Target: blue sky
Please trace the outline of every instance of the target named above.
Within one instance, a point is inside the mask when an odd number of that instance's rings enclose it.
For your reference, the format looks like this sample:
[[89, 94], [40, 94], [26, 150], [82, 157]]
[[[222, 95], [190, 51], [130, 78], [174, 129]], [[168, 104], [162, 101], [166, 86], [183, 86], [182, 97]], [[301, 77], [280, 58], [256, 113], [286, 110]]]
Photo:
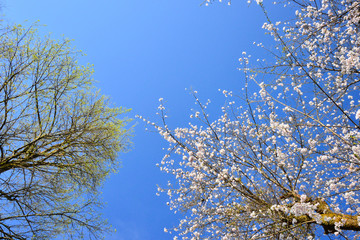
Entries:
[[[260, 8], [253, 4], [249, 8], [244, 0], [233, 1], [232, 6], [216, 3], [208, 7], [200, 6], [202, 0], [139, 0], [135, 1], [113, 0], [100, 1], [86, 0], [38, 1], [20, 0], [4, 0], [2, 9], [3, 19], [8, 22], [29, 25], [38, 20], [46, 26], [40, 28], [42, 35], [51, 32], [53, 38], [73, 38], [73, 46], [88, 54], [79, 60], [84, 64], [89, 63], [94, 64], [96, 84], [103, 94], [108, 95], [116, 105], [132, 109], [129, 118], [139, 114], [151, 120], [158, 120], [155, 114], [160, 96], [165, 99], [171, 126], [186, 126], [193, 106], [193, 99], [185, 88], [198, 90], [200, 99], [210, 98], [215, 105], [221, 105], [224, 100], [218, 92], [219, 89], [239, 91], [243, 85], [243, 74], [237, 70], [239, 58], [244, 50], [253, 55], [259, 54], [258, 49], [251, 43], [263, 41], [265, 33], [261, 29], [264, 18]], [[102, 213], [117, 230], [116, 234], [106, 239], [117, 240], [155, 240], [171, 239], [170, 235], [162, 232], [164, 228], [175, 226], [180, 216], [173, 214], [166, 205], [167, 196], [156, 197], [157, 184], [165, 186], [168, 176], [160, 172], [156, 165], [165, 153], [162, 148], [166, 146], [158, 134], [145, 130], [144, 124], [138, 120], [134, 120], [139, 123], [135, 126], [134, 146], [131, 152], [121, 155], [122, 168], [106, 182], [103, 191], [103, 200], [108, 203]]]

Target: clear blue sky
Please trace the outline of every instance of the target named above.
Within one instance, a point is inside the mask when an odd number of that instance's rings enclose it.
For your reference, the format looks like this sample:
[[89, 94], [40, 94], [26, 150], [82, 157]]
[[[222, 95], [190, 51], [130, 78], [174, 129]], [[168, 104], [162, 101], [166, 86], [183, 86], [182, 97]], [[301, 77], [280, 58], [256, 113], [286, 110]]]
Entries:
[[[38, 20], [46, 26], [40, 29], [42, 33], [52, 32], [53, 38], [67, 37], [74, 40], [72, 45], [88, 54], [79, 61], [94, 64], [96, 81], [103, 94], [111, 96], [113, 102], [117, 105], [133, 109], [129, 117], [139, 114], [151, 120], [157, 119], [155, 114], [160, 96], [166, 100], [171, 124], [175, 126], [186, 126], [194, 101], [185, 88], [197, 89], [201, 99], [211, 98], [215, 105], [224, 102], [217, 89], [240, 90], [243, 85], [243, 74], [237, 70], [238, 60], [244, 50], [254, 56], [259, 53], [252, 43], [263, 41], [264, 33], [261, 29], [264, 18], [260, 8], [255, 5], [248, 7], [245, 0], [233, 0], [232, 6], [216, 3], [208, 7], [200, 6], [201, 0], [138, 0], [134, 1], [114, 0], [99, 1], [87, 0], [64, 0], [60, 1], [42, 0], [31, 1], [27, 0], [2, 0], [4, 20], [13, 23], [18, 23], [28, 25]], [[106, 239], [117, 240], [153, 240], [172, 239], [170, 235], [163, 232], [164, 226], [168, 228], [176, 225], [179, 216], [172, 213], [166, 205], [167, 196], [156, 197], [156, 185], [165, 185], [168, 177], [155, 166], [165, 153], [162, 148], [167, 146], [157, 133], [146, 131], [143, 123], [136, 119], [139, 123], [135, 128], [134, 146], [132, 151], [121, 155], [122, 167], [116, 175], [112, 175], [103, 189], [103, 198], [107, 204], [103, 212], [105, 217], [117, 229], [117, 233]]]

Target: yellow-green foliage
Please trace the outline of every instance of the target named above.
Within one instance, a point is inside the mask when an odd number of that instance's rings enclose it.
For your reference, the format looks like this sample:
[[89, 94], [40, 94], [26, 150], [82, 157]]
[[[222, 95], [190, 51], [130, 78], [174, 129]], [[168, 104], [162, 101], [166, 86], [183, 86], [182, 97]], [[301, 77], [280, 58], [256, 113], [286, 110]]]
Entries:
[[117, 153], [126, 151], [129, 146], [130, 131], [128, 126], [129, 120], [122, 115], [129, 110], [111, 106], [108, 98], [103, 96], [93, 87], [92, 66], [78, 66], [77, 59], [81, 53], [71, 48], [69, 40], [54, 41], [49, 37], [39, 37], [37, 31], [32, 27], [27, 29], [19, 25], [4, 30], [0, 36], [0, 147], [1, 152], [0, 171], [0, 197], [1, 201], [0, 210], [0, 238], [19, 239], [52, 239], [61, 233], [62, 238], [84, 238], [86, 233], [98, 240], [106, 226], [95, 211], [99, 204], [97, 195], [99, 187], [110, 171], [117, 170]]

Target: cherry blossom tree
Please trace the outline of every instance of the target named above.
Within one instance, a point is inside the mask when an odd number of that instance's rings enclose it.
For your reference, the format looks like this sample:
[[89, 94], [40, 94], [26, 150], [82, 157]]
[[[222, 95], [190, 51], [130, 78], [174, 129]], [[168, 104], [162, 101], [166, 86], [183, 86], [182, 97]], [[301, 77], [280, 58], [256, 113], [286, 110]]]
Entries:
[[360, 226], [360, 93], [359, 89], [360, 69], [360, 2], [356, 0], [295, 0], [281, 3], [286, 5], [286, 11], [294, 11], [293, 19], [282, 22], [273, 22], [263, 3], [256, 1], [268, 20], [262, 27], [274, 37], [275, 48], [271, 52], [273, 58], [268, 58], [261, 64], [254, 64], [245, 54], [240, 60], [244, 74], [244, 92], [223, 91], [227, 103], [221, 110], [220, 118], [211, 122], [207, 110], [209, 102], [204, 103], [193, 93], [198, 107], [189, 126], [173, 129], [167, 125], [166, 114], [162, 98], [159, 112], [162, 117], [162, 125], [151, 123], [169, 144], [168, 151], [160, 165], [161, 170], [175, 176], [168, 186], [158, 190], [167, 192], [170, 198], [169, 205], [176, 212], [184, 212], [184, 217], [176, 228], [169, 231], [176, 235], [173, 239], [312, 239], [331, 238], [354, 239], [359, 238]]

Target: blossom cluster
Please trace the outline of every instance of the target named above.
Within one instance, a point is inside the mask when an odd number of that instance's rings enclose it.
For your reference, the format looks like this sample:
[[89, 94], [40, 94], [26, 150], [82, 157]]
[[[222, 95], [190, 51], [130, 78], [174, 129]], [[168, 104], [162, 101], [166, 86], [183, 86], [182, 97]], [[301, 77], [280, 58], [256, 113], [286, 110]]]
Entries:
[[[241, 59], [247, 80], [243, 94], [245, 99], [234, 98], [230, 92], [222, 91], [228, 103], [221, 111], [217, 120], [210, 121], [206, 112], [207, 104], [203, 104], [194, 92], [195, 100], [199, 108], [192, 116], [189, 126], [172, 130], [165, 121], [166, 110], [162, 103], [159, 110], [163, 120], [163, 126], [150, 122], [169, 144], [168, 151], [160, 165], [161, 170], [175, 176], [166, 188], [160, 189], [169, 195], [170, 209], [187, 213], [177, 227], [170, 231], [176, 235], [175, 239], [308, 239], [314, 239], [323, 233], [322, 226], [332, 224], [330, 233], [338, 234], [342, 237], [355, 237], [355, 233], [341, 231], [348, 229], [360, 230], [357, 220], [360, 213], [360, 127], [359, 123], [360, 109], [359, 85], [360, 73], [360, 2], [353, 0], [334, 1], [333, 0], [291, 2], [295, 9], [294, 20], [282, 23], [269, 21], [262, 27], [270, 32], [277, 44], [274, 53], [275, 59], [265, 67], [253, 68], [249, 71], [249, 56]], [[250, 84], [258, 87], [258, 91], [249, 95]], [[355, 219], [356, 225], [346, 219]]]

